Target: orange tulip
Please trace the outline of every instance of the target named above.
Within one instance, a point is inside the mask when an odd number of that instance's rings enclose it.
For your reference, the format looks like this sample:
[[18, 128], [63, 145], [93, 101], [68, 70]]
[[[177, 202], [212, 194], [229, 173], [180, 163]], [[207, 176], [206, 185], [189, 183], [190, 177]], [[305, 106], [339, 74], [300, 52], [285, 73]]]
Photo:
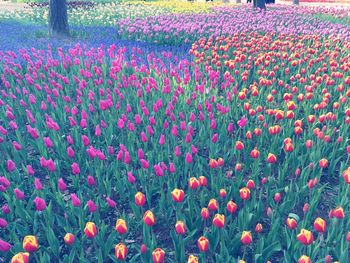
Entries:
[[20, 252], [18, 253], [12, 257], [11, 262], [12, 263], [28, 263], [29, 261], [29, 255], [31, 255], [27, 252]]
[[71, 245], [73, 244], [75, 240], [75, 236], [71, 233], [66, 233], [66, 235], [64, 237], [64, 241], [67, 245]]
[[244, 245], [248, 245], [252, 243], [252, 235], [250, 231], [243, 231], [241, 237], [241, 243]]
[[160, 248], [156, 248], [152, 253], [152, 258], [154, 263], [160, 263], [164, 262], [165, 252]]
[[183, 201], [184, 199], [184, 191], [180, 189], [175, 188], [171, 193], [172, 197], [174, 201], [175, 202], [179, 203]]
[[121, 235], [125, 234], [127, 232], [128, 228], [125, 220], [123, 219], [118, 219], [116, 223], [116, 231]]
[[225, 225], [225, 216], [222, 214], [215, 214], [214, 218], [213, 219], [213, 225], [217, 227], [218, 228], [223, 228]]
[[326, 221], [323, 219], [319, 217], [315, 219], [314, 224], [314, 228], [317, 232], [322, 233], [326, 232]]
[[128, 252], [128, 250], [125, 244], [121, 243], [120, 243], [115, 246], [115, 256], [118, 260], [122, 260], [122, 261], [126, 259]]
[[144, 223], [149, 226], [153, 226], [155, 222], [155, 217], [152, 211], [148, 210], [144, 213], [143, 219]]
[[197, 243], [198, 247], [201, 252], [205, 252], [207, 251], [209, 246], [209, 242], [207, 238], [203, 236], [202, 236], [198, 239]]
[[314, 239], [312, 232], [305, 229], [301, 229], [301, 232], [297, 235], [297, 239], [300, 240], [298, 241], [304, 245], [309, 245], [313, 243]]
[[85, 227], [84, 230], [85, 235], [89, 238], [93, 238], [97, 235], [98, 231], [95, 224], [92, 222], [87, 222]]
[[23, 240], [23, 249], [30, 253], [32, 253], [38, 250], [39, 245], [38, 242], [38, 238], [37, 240], [36, 236], [30, 235], [26, 236], [25, 236]]

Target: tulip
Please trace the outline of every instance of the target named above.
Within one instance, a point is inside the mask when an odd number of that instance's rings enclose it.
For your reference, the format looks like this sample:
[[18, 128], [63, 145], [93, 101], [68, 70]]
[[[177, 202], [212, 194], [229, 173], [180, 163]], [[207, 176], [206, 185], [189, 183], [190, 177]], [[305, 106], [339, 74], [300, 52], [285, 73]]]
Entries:
[[328, 165], [328, 160], [326, 159], [321, 159], [319, 162], [319, 166], [322, 168], [326, 168]]
[[202, 208], [201, 211], [201, 216], [203, 220], [205, 220], [209, 218], [210, 217], [210, 213], [208, 209], [206, 208]]
[[240, 141], [236, 141], [236, 142], [235, 146], [236, 150], [241, 151], [244, 149], [244, 144]]
[[225, 225], [225, 216], [222, 214], [215, 214], [214, 218], [213, 219], [213, 225], [217, 227], [218, 228], [223, 228]]
[[186, 153], [186, 155], [185, 159], [186, 163], [190, 163], [188, 164], [192, 163], [193, 159], [191, 153]]
[[75, 236], [71, 233], [67, 233], [64, 237], [64, 241], [67, 245], [71, 245], [73, 244], [75, 240]]
[[128, 250], [124, 243], [120, 243], [115, 246], [115, 256], [117, 259], [122, 261], [126, 259], [128, 252]]
[[276, 156], [274, 155], [275, 154], [269, 153], [267, 159], [268, 162], [271, 163], [275, 163], [277, 160]]
[[177, 234], [180, 235], [184, 235], [186, 231], [186, 227], [183, 221], [177, 221], [175, 225], [175, 229]]
[[254, 189], [255, 188], [255, 184], [253, 180], [249, 179], [251, 180], [248, 180], [246, 187], [249, 189]]
[[342, 176], [344, 180], [347, 184], [350, 184], [350, 167], [348, 167], [344, 172], [343, 170]]
[[29, 261], [29, 256], [30, 254], [26, 252], [20, 252], [18, 253], [12, 257], [11, 262], [12, 263], [28, 263]]
[[342, 207], [338, 207], [336, 208], [332, 210], [331, 210], [330, 215], [331, 219], [333, 217], [340, 219], [343, 219], [345, 216], [344, 211]]
[[12, 247], [12, 245], [5, 241], [1, 239], [0, 240], [0, 250], [1, 252], [5, 252], [9, 251]]
[[200, 186], [205, 186], [203, 187], [207, 186], [207, 178], [204, 176], [200, 176], [199, 178], [199, 182]]
[[262, 232], [263, 228], [261, 223], [258, 223], [255, 228], [255, 232], [260, 233]]
[[244, 186], [241, 190], [240, 188], [239, 194], [240, 192], [240, 197], [244, 200], [248, 200], [250, 197], [250, 192], [249, 188], [245, 187]]
[[46, 209], [46, 204], [45, 200], [39, 197], [36, 197], [33, 201], [36, 207], [37, 212], [38, 211], [42, 211]]
[[224, 189], [220, 189], [219, 194], [221, 198], [225, 198], [227, 194], [226, 190]]
[[313, 243], [314, 239], [312, 232], [305, 229], [301, 229], [300, 233], [297, 235], [297, 239], [300, 240], [298, 241], [304, 245], [309, 245]]
[[218, 201], [215, 199], [210, 199], [209, 204], [208, 202], [208, 206], [209, 210], [214, 211], [216, 211], [218, 208]]
[[143, 193], [139, 192], [138, 191], [135, 195], [135, 202], [137, 206], [143, 206], [145, 204], [146, 200], [145, 195]]
[[346, 236], [346, 240], [349, 244], [350, 242], [350, 232], [347, 232]]
[[147, 210], [144, 214], [143, 219], [144, 223], [149, 226], [153, 226], [155, 222], [155, 217], [153, 213], [151, 212], [153, 211]]
[[175, 188], [171, 193], [172, 199], [175, 201], [173, 202], [179, 203], [183, 201], [184, 199], [184, 191], [180, 189]]
[[241, 237], [241, 243], [244, 245], [248, 245], [252, 243], [252, 235], [250, 231], [243, 231]]
[[116, 231], [121, 235], [125, 234], [127, 232], [128, 228], [126, 223], [124, 219], [118, 219], [116, 223]]
[[154, 263], [160, 263], [164, 262], [165, 252], [160, 248], [156, 248], [152, 253], [152, 258]]
[[325, 233], [326, 231], [326, 221], [323, 219], [319, 217], [315, 219], [314, 223], [314, 227], [315, 231], [316, 231], [320, 233]]
[[195, 256], [191, 254], [192, 255], [189, 255], [187, 263], [198, 263], [199, 261], [198, 257]]
[[209, 162], [209, 167], [212, 168], [212, 169], [217, 167], [218, 166], [218, 162], [214, 159], [210, 159]]
[[87, 222], [84, 229], [84, 234], [85, 234], [87, 238], [91, 239], [95, 237], [98, 233], [98, 231], [95, 224], [92, 222]]
[[201, 252], [205, 252], [207, 251], [209, 246], [209, 242], [207, 238], [203, 236], [202, 236], [198, 239], [197, 243], [198, 247]]
[[293, 218], [287, 218], [286, 223], [289, 229], [293, 230], [294, 229], [298, 227], [297, 221]]
[[298, 263], [311, 263], [311, 259], [307, 256], [306, 255], [303, 255], [298, 259]]
[[30, 253], [32, 253], [38, 250], [39, 244], [38, 245], [38, 240], [35, 236], [31, 235], [27, 235], [29, 236], [25, 236], [22, 243], [23, 247], [23, 249]]
[[198, 188], [200, 184], [197, 178], [193, 177], [191, 177], [188, 182], [190, 188], [194, 190]]

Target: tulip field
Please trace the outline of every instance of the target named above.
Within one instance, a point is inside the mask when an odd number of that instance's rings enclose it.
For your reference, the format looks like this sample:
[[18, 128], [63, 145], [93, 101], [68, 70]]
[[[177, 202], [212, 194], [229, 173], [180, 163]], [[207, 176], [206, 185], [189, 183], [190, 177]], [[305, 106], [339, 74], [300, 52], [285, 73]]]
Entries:
[[[87, 32], [67, 41], [47, 38], [43, 33], [31, 33], [31, 38], [22, 40], [11, 28], [15, 25], [45, 31], [46, 4], [33, 4], [14, 14], [0, 13], [0, 24], [10, 32], [5, 40], [5, 29], [0, 29], [0, 192], [0, 262], [140, 262], [145, 263], [178, 262], [201, 263], [350, 262], [350, 37], [349, 8], [268, 5], [264, 12], [245, 5], [166, 1], [93, 4], [73, 2], [68, 6], [69, 19], [72, 32]], [[10, 47], [6, 41], [17, 44]]]

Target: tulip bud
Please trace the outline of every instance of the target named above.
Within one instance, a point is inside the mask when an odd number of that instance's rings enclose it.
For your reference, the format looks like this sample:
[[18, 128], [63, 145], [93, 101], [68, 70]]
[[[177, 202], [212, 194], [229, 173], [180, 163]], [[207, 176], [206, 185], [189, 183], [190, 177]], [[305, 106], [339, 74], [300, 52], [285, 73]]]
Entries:
[[313, 243], [314, 239], [312, 232], [305, 229], [301, 229], [301, 232], [297, 235], [297, 239], [300, 240], [298, 241], [304, 245], [309, 245]]
[[12, 257], [11, 262], [12, 263], [29, 263], [29, 256], [30, 254], [26, 252], [20, 252], [18, 253]]
[[95, 224], [92, 222], [87, 222], [85, 227], [84, 229], [84, 233], [87, 237], [88, 238], [93, 238], [97, 235], [98, 231]]
[[154, 263], [163, 263], [164, 261], [165, 254], [164, 250], [163, 250], [160, 248], [156, 248], [152, 253], [152, 258]]
[[213, 225], [217, 227], [218, 228], [223, 228], [225, 225], [225, 216], [222, 214], [215, 214], [214, 218], [213, 219]]
[[315, 219], [314, 223], [314, 227], [315, 231], [316, 231], [320, 233], [325, 233], [326, 231], [326, 221], [323, 219], [319, 217]]
[[176, 233], [179, 235], [184, 235], [186, 231], [186, 227], [183, 221], [177, 221], [175, 227]]
[[201, 211], [201, 216], [203, 220], [205, 220], [209, 218], [210, 217], [210, 213], [208, 209], [206, 208], [202, 208]]
[[25, 236], [22, 243], [23, 247], [23, 249], [30, 253], [32, 253], [38, 250], [39, 244], [38, 245], [38, 240], [35, 236], [31, 235], [27, 235], [29, 236]]
[[255, 228], [255, 232], [260, 233], [262, 232], [263, 228], [261, 223], [258, 223]]
[[240, 197], [244, 200], [248, 200], [250, 197], [250, 192], [249, 188], [245, 187], [241, 189], [240, 188], [239, 194], [240, 192]]
[[250, 231], [243, 231], [241, 237], [241, 243], [244, 245], [248, 245], [252, 243], [252, 235]]
[[153, 211], [147, 210], [144, 214], [143, 219], [144, 223], [149, 226], [153, 226], [155, 222], [155, 217], [153, 213], [151, 212]]
[[180, 189], [175, 188], [171, 193], [172, 199], [173, 197], [174, 202], [179, 203], [183, 201], [184, 199], [184, 191]]
[[287, 218], [286, 223], [289, 229], [293, 230], [294, 229], [298, 227], [297, 221], [293, 218]]
[[126, 223], [124, 219], [118, 219], [116, 223], [116, 231], [121, 235], [125, 234], [127, 232], [128, 228]]
[[192, 255], [189, 255], [187, 263], [198, 263], [199, 261], [198, 257], [195, 256], [191, 254]]
[[75, 236], [71, 233], [67, 233], [64, 237], [64, 241], [67, 245], [71, 245], [73, 244], [75, 240]]
[[207, 238], [203, 236], [202, 236], [198, 239], [197, 243], [198, 247], [201, 252], [205, 252], [207, 251], [209, 246], [209, 242]]
[[115, 246], [115, 256], [117, 260], [125, 261], [124, 260], [126, 259], [128, 252], [128, 250], [125, 244], [121, 243], [120, 243]]
[[298, 263], [311, 263], [311, 259], [307, 256], [306, 255], [303, 255], [298, 259]]
[[137, 206], [143, 206], [145, 204], [146, 200], [145, 195], [143, 193], [139, 192], [138, 191], [135, 195], [135, 202]]

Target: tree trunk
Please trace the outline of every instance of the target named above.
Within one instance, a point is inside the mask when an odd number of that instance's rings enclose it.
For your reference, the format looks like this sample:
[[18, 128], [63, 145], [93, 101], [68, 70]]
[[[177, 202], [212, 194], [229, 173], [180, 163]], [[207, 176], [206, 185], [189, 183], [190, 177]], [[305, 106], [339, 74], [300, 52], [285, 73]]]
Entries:
[[259, 9], [264, 9], [265, 10], [266, 9], [265, 0], [255, 0], [256, 2], [256, 7], [261, 8]]
[[257, 0], [253, 0], [253, 7], [256, 8], [257, 6]]
[[293, 4], [298, 5], [299, 5], [299, 0], [293, 0]]
[[241, 3], [241, 0], [236, 0], [236, 3], [239, 4]]
[[68, 18], [67, 13], [66, 0], [50, 0], [49, 5], [49, 31], [51, 36], [69, 36], [69, 31]]

